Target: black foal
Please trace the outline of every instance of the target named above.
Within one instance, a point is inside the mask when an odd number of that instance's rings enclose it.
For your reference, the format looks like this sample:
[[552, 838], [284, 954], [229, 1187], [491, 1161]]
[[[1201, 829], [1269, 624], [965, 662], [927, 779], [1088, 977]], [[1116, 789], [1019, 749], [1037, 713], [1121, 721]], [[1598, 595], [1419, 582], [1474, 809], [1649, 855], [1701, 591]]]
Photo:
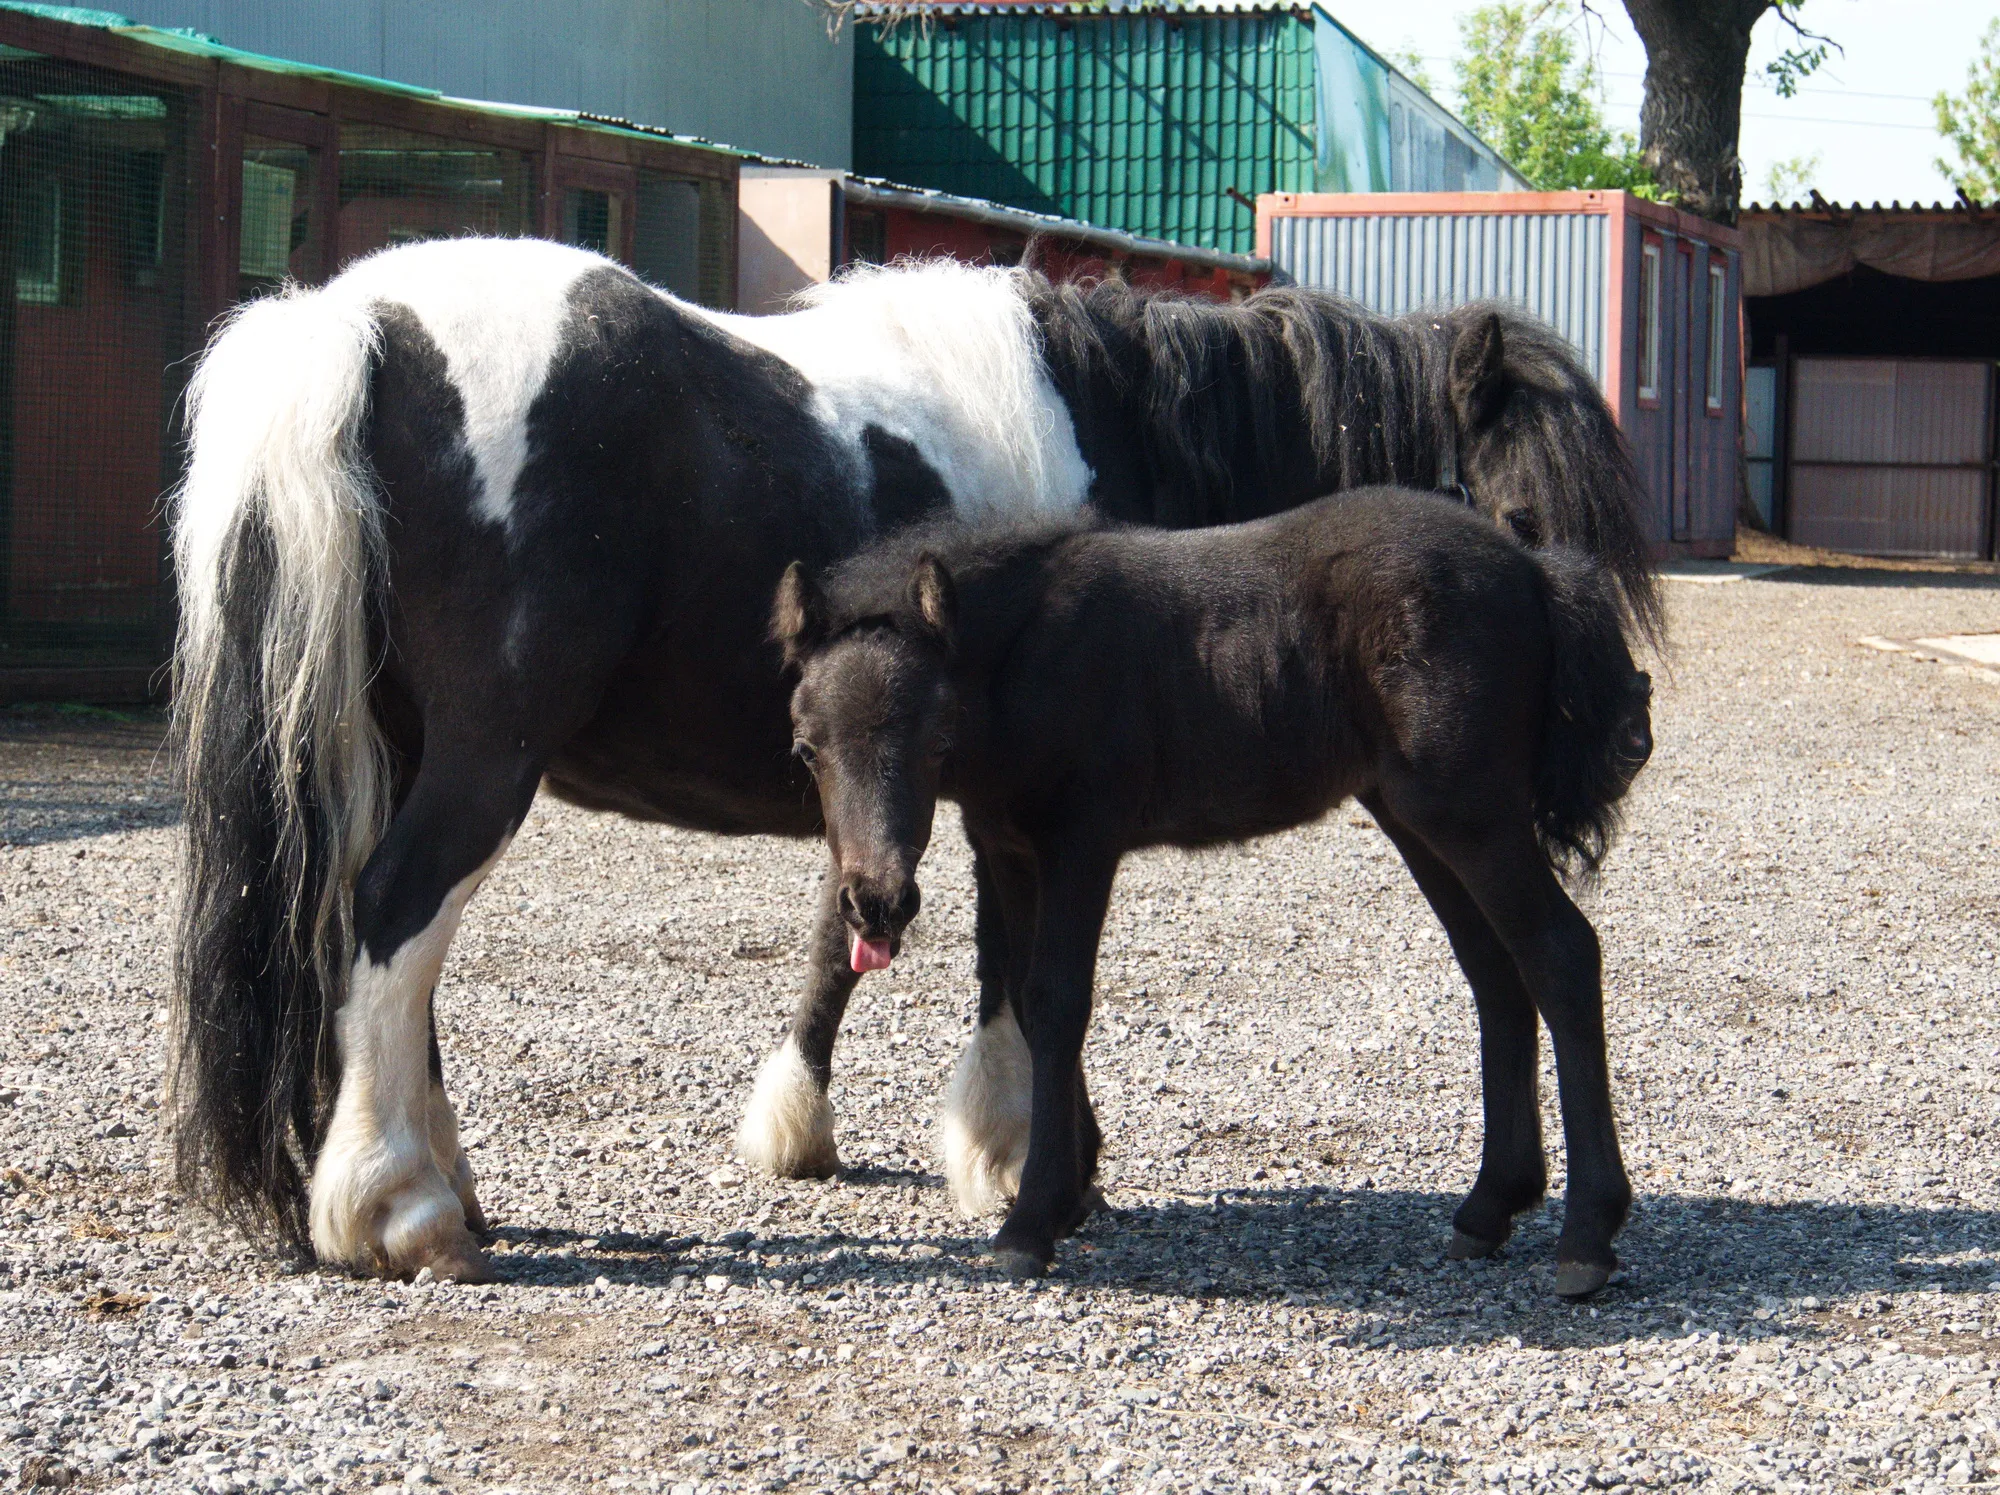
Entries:
[[1554, 875], [1560, 865], [1595, 869], [1615, 825], [1615, 806], [1650, 753], [1649, 680], [1631, 661], [1618, 591], [1599, 571], [1566, 554], [1532, 554], [1465, 509], [1428, 495], [1374, 489], [1240, 526], [1179, 533], [1102, 528], [1077, 519], [1030, 528], [939, 525], [897, 536], [844, 564], [823, 586], [794, 564], [779, 589], [773, 628], [799, 678], [792, 702], [798, 754], [816, 776], [853, 965], [885, 963], [918, 904], [915, 876], [940, 795], [957, 801], [991, 887], [982, 887], [982, 1026], [1018, 1020], [1031, 1073], [1025, 1164], [994, 1252], [1012, 1274], [1040, 1273], [1088, 1208], [1099, 1143], [1080, 1068], [1100, 935], [1119, 859], [1141, 846], [1209, 846], [1298, 826], [1357, 796], [1395, 843], [1444, 926], [1476, 997], [1482, 1035], [1487, 1137], [1477, 1182], [1455, 1216], [1454, 1257], [1491, 1254], [1546, 1186], [1535, 1082], [1537, 1011], [1554, 1038], [1570, 1176], [1556, 1291], [1579, 1297], [1605, 1284], [1630, 1199], [1609, 1098], [1597, 936]]

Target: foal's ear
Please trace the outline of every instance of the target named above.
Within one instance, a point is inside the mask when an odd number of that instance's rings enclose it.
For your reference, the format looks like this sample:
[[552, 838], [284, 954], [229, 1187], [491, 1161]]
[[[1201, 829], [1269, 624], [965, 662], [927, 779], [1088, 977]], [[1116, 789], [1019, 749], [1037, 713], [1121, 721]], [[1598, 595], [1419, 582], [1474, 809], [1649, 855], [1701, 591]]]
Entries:
[[909, 604], [926, 626], [949, 646], [954, 640], [956, 616], [955, 588], [949, 572], [936, 557], [926, 554], [918, 560], [911, 573], [908, 589]]
[[794, 561], [788, 566], [777, 589], [770, 629], [772, 639], [782, 645], [786, 666], [796, 667], [806, 655], [825, 638], [827, 630], [827, 610], [823, 593], [802, 562]]
[[1448, 375], [1451, 401], [1463, 429], [1480, 429], [1498, 417], [1505, 395], [1504, 342], [1500, 316], [1487, 310], [1458, 332], [1450, 350]]

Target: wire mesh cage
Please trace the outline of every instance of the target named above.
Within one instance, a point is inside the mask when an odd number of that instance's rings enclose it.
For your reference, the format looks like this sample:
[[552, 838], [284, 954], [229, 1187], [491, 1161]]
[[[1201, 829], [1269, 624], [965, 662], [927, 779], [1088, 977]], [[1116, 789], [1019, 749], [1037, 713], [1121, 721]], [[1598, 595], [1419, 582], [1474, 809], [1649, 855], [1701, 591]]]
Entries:
[[159, 498], [177, 477], [178, 452], [169, 435], [192, 344], [193, 269], [187, 243], [191, 98], [172, 87], [10, 47], [0, 47], [0, 292], [0, 367], [0, 667], [151, 665], [162, 659], [172, 618]]

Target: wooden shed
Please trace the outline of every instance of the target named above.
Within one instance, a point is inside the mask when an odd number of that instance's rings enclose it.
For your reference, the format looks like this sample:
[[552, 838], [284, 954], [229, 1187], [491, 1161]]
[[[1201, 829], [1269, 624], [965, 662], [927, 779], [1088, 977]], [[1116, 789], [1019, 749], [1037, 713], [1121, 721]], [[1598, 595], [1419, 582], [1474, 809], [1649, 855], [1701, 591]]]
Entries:
[[550, 236], [606, 251], [693, 300], [733, 306], [738, 154], [614, 120], [453, 100], [427, 91], [240, 52], [192, 34], [124, 24], [100, 11], [0, 8], [0, 287], [0, 451], [0, 701], [56, 697], [131, 701], [160, 693], [175, 620], [160, 496], [176, 482], [181, 454], [173, 422], [190, 364], [216, 317], [286, 281], [318, 283], [361, 254], [404, 241], [469, 232]]

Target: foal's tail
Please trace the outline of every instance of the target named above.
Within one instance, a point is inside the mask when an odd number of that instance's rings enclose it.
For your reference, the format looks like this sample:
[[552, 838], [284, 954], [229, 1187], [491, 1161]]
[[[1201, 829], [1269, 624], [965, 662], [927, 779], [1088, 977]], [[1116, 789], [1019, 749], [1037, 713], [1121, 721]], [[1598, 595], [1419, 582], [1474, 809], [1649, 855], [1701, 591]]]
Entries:
[[388, 789], [382, 741], [369, 712], [370, 626], [382, 573], [382, 514], [361, 439], [379, 333], [365, 306], [325, 292], [295, 291], [248, 305], [206, 352], [190, 391], [191, 462], [172, 517], [182, 619], [174, 669], [175, 724], [186, 825], [183, 898], [175, 958], [176, 1019], [170, 1075], [179, 1183], [245, 1223], [269, 1223], [294, 1242], [305, 1241], [304, 1170], [315, 1149], [334, 1062], [323, 1039], [351, 960], [350, 888], [381, 831]]
[[1587, 876], [1595, 873], [1616, 832], [1620, 816], [1619, 803], [1652, 752], [1650, 714], [1651, 678], [1633, 664], [1625, 631], [1630, 613], [1609, 573], [1575, 552], [1556, 549], [1535, 553], [1547, 584], [1552, 656], [1543, 739], [1535, 786], [1536, 830], [1557, 869]]

